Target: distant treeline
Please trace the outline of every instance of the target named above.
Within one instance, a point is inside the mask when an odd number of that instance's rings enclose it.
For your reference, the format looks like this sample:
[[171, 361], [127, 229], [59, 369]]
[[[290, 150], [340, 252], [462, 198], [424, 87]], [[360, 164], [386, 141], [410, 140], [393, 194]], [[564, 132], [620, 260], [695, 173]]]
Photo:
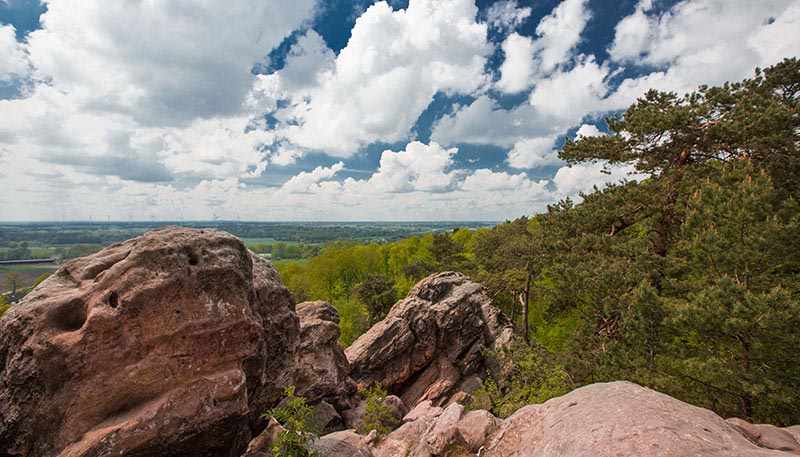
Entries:
[[212, 228], [226, 231], [244, 239], [271, 239], [279, 242], [317, 244], [340, 240], [379, 240], [383, 241], [396, 240], [410, 235], [436, 230], [445, 230], [461, 226], [477, 227], [490, 225], [486, 223], [412, 222], [395, 223], [389, 222], [355, 222], [347, 223], [315, 222], [299, 223], [279, 222], [273, 223], [263, 222], [211, 221], [201, 222], [127, 222], [93, 223], [86, 222], [48, 223], [0, 224], [0, 248], [16, 248], [20, 242], [27, 242], [31, 246], [50, 246], [84, 244], [106, 245], [125, 240], [150, 230], [168, 225], [176, 225], [199, 228]]

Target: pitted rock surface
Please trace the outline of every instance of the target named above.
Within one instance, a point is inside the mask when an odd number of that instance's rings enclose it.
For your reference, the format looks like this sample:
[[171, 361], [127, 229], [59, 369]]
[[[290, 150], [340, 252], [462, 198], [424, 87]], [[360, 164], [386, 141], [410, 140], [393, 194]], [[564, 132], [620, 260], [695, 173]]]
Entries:
[[32, 457], [124, 455], [129, 456], [238, 456], [245, 449], [261, 413], [279, 401], [283, 387], [292, 383], [293, 361], [299, 330], [291, 297], [270, 264], [249, 252], [240, 240], [224, 232], [168, 227], [109, 247], [95, 254], [68, 262], [0, 319], [0, 453]]

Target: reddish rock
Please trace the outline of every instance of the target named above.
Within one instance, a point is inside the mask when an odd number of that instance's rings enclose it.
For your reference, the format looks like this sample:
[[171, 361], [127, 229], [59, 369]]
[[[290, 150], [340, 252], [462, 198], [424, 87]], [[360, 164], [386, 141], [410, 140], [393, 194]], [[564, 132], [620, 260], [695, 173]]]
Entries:
[[295, 309], [299, 319], [301, 335], [297, 354], [295, 379], [297, 395], [304, 397], [307, 401], [314, 403], [325, 400], [341, 409], [349, 407], [349, 400], [356, 392], [355, 385], [348, 375], [350, 370], [348, 362], [338, 341], [340, 333], [339, 326], [339, 315], [333, 306], [323, 301], [299, 303]]
[[445, 272], [432, 275], [418, 283], [405, 299], [395, 304], [386, 317], [357, 339], [345, 352], [351, 366], [351, 376], [361, 387], [379, 383], [402, 398], [405, 404], [411, 407], [424, 400], [431, 400], [437, 404], [445, 404], [464, 378], [483, 372], [486, 368], [482, 353], [484, 349], [507, 345], [511, 341], [512, 325], [494, 306], [482, 286], [455, 272]]
[[793, 432], [798, 432], [796, 427], [782, 429], [766, 425], [753, 425], [739, 420], [725, 421], [711, 411], [689, 405], [666, 395], [626, 382], [589, 385], [540, 405], [530, 405], [522, 408], [506, 420], [496, 418], [486, 411], [464, 411], [460, 405], [453, 404], [443, 410], [423, 401], [405, 419], [405, 423], [372, 447], [374, 457], [429, 457], [434, 456], [533, 457], [787, 457], [796, 454]]
[[365, 438], [349, 430], [332, 433], [324, 436], [315, 441], [312, 446], [317, 455], [321, 457], [373, 457], [370, 447]]
[[482, 457], [540, 457], [553, 456], [576, 457], [615, 457], [619, 456], [664, 457], [702, 456], [707, 457], [789, 457], [788, 453], [760, 447], [746, 438], [734, 427], [711, 411], [690, 405], [658, 392], [626, 382], [587, 385], [561, 397], [555, 398], [543, 404], [524, 407], [504, 421], [488, 441]]
[[291, 298], [270, 264], [251, 254], [237, 238], [219, 231], [171, 228], [155, 231], [107, 248], [91, 256], [68, 262], [0, 319], [0, 453], [32, 457], [121, 455], [140, 456], [238, 456], [244, 450], [261, 414], [278, 400], [284, 386], [291, 384], [293, 358], [299, 330]]
[[760, 447], [769, 449], [785, 451], [796, 455], [800, 455], [800, 444], [795, 437], [790, 431], [766, 424], [753, 424], [738, 418], [731, 418], [726, 421], [736, 428], [748, 439]]

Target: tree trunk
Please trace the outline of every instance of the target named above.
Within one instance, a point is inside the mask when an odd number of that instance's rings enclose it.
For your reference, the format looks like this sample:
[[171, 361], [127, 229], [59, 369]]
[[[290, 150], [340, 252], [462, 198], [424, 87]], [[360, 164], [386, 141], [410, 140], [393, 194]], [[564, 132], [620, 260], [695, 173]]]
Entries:
[[[653, 253], [660, 258], [666, 258], [672, 242], [672, 236], [676, 226], [680, 223], [676, 213], [676, 206], [679, 192], [679, 188], [683, 178], [684, 173], [684, 169], [689, 157], [689, 149], [684, 149], [679, 155], [673, 163], [674, 174], [667, 177], [667, 188], [664, 193], [660, 214], [657, 220], [655, 230], [655, 238], [653, 241]], [[662, 271], [663, 266], [658, 266], [655, 270], [651, 272], [651, 282], [655, 289], [660, 292], [662, 288]]]
[[524, 339], [527, 344], [530, 344], [529, 331], [529, 306], [531, 287], [532, 278], [532, 274], [528, 271], [527, 276], [526, 285], [524, 290], [522, 303], [523, 317], [523, 333]]
[[[753, 421], [754, 400], [752, 394], [746, 392], [741, 395], [741, 410], [742, 418], [749, 421]], [[742, 347], [742, 367], [744, 376], [747, 378], [750, 370], [750, 343], [745, 339], [739, 339]]]

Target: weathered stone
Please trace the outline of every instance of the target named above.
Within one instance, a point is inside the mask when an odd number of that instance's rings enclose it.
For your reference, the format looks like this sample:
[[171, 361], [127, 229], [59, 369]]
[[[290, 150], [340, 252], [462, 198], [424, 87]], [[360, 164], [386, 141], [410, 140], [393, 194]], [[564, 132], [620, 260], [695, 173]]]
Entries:
[[626, 382], [595, 384], [577, 389], [566, 395], [552, 399], [543, 404], [524, 407], [504, 421], [488, 441], [482, 457], [543, 457], [547, 456], [588, 457], [637, 456], [642, 457], [683, 456], [726, 457], [775, 457], [788, 456], [784, 452], [761, 448], [747, 439], [732, 426], [711, 411], [687, 404], [663, 394]]
[[[342, 414], [346, 427], [355, 429], [360, 427], [366, 411], [366, 399], [360, 399], [353, 408], [343, 411]], [[387, 395], [381, 403], [386, 407], [393, 418], [399, 423], [408, 410], [404, 403], [399, 397], [392, 395]]]
[[377, 383], [400, 396], [406, 405], [412, 406], [423, 400], [431, 400], [436, 404], [444, 404], [464, 378], [484, 371], [485, 365], [482, 350], [509, 344], [512, 333], [512, 325], [492, 304], [483, 287], [459, 273], [445, 272], [432, 275], [418, 283], [405, 299], [395, 304], [386, 317], [357, 339], [345, 352], [351, 366], [351, 376], [361, 387]]
[[316, 429], [326, 432], [338, 431], [342, 429], [344, 424], [342, 417], [332, 405], [325, 401], [321, 401], [313, 406], [313, 414], [311, 420]]
[[406, 415], [403, 418], [403, 422], [411, 422], [423, 418], [431, 417], [435, 418], [442, 414], [444, 410], [442, 407], [433, 406], [431, 400], [425, 400], [421, 402]]
[[345, 430], [326, 435], [320, 438], [313, 443], [313, 449], [319, 456], [332, 457], [373, 457], [371, 450], [365, 438], [350, 430]]
[[349, 377], [349, 364], [339, 343], [339, 315], [333, 306], [323, 301], [298, 303], [296, 310], [300, 324], [300, 343], [297, 356], [295, 378], [297, 395], [302, 396], [312, 403], [325, 400], [342, 409], [348, 406], [348, 400], [356, 391], [355, 385]]
[[219, 231], [170, 228], [155, 231], [67, 263], [0, 319], [0, 454], [38, 456], [160, 455], [239, 456], [250, 440], [250, 431], [260, 423], [259, 415], [278, 400], [284, 386], [292, 384], [293, 358], [299, 331], [291, 297], [270, 264], [251, 254], [239, 239]]
[[280, 434], [286, 431], [274, 418], [270, 418], [266, 428], [258, 435], [249, 442], [246, 452], [241, 457], [274, 457], [271, 450], [271, 447]]
[[738, 418], [731, 418], [726, 421], [736, 428], [748, 439], [760, 447], [764, 448], [789, 452], [800, 456], [800, 444], [792, 434], [788, 431], [771, 425], [763, 424], [753, 424]]

